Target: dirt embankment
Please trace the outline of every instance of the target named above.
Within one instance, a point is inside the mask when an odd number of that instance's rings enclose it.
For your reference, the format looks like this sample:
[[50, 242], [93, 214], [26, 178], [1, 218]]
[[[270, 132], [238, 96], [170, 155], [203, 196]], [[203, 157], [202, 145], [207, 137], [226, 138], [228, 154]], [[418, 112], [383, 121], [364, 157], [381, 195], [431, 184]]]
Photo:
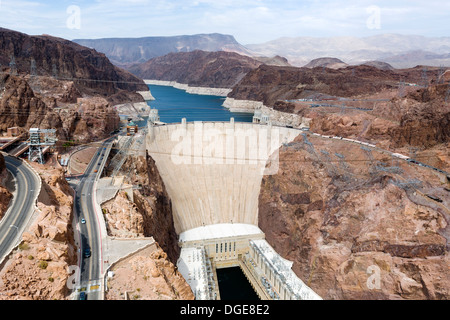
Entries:
[[35, 164], [32, 165], [38, 172], [42, 179], [42, 190], [38, 200], [38, 216], [29, 229], [24, 233], [22, 241], [18, 249], [0, 272], [0, 300], [60, 300], [67, 299], [70, 292], [67, 286], [68, 272], [68, 266], [77, 265], [76, 256], [76, 250], [72, 225], [73, 211], [73, 196], [72, 191], [64, 178], [63, 172], [58, 169], [54, 169]]
[[[450, 228], [450, 195], [443, 187], [450, 187], [444, 178], [431, 171], [396, 160], [384, 154], [373, 151], [371, 156], [357, 144], [311, 137], [307, 144], [301, 135], [296, 141], [280, 149], [280, 169], [277, 174], [263, 179], [259, 203], [259, 226], [265, 233], [268, 241], [283, 257], [294, 262], [293, 269], [300, 278], [325, 299], [450, 299], [450, 282], [448, 277]], [[444, 203], [439, 203], [430, 199], [426, 195], [438, 196]]]

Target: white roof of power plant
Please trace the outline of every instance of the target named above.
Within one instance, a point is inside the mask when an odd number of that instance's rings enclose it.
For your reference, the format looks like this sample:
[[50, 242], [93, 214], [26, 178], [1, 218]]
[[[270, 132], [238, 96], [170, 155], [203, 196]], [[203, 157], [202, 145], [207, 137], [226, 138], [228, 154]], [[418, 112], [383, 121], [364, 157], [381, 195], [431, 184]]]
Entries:
[[200, 240], [207, 240], [212, 239], [234, 237], [250, 235], [262, 234], [263, 232], [257, 226], [248, 224], [221, 224], [209, 225], [189, 230], [181, 233], [179, 238], [181, 242], [186, 242]]

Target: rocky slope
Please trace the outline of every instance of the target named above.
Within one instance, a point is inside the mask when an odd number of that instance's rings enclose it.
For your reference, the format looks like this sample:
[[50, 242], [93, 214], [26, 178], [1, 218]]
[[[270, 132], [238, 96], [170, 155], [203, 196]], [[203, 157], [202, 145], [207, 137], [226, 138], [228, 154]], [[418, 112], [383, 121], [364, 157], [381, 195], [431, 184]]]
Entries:
[[154, 248], [146, 249], [121, 262], [112, 269], [114, 277], [108, 280], [108, 291], [106, 294], [106, 300], [122, 300], [126, 299], [131, 300], [194, 300], [194, 296], [189, 286], [177, 269], [173, 263], [169, 261], [167, 255], [157, 244]]
[[261, 65], [261, 62], [246, 56], [231, 52], [209, 52], [196, 50], [192, 52], [184, 53], [173, 53], [152, 59], [144, 63], [128, 68], [132, 73], [144, 79], [154, 80], [173, 81], [195, 87], [222, 88], [231, 88], [239, 82], [249, 71], [254, 69]]
[[[410, 166], [405, 162], [392, 161], [389, 156], [373, 151], [373, 158], [384, 163], [385, 170], [379, 170], [369, 161], [370, 157], [356, 144], [310, 136], [307, 141], [301, 136], [280, 150], [280, 170], [276, 175], [264, 177], [259, 202], [259, 226], [265, 232], [267, 240], [283, 257], [294, 262], [293, 269], [300, 278], [325, 299], [448, 299], [450, 295], [450, 282], [447, 276], [449, 259], [450, 198], [445, 190], [445, 179], [424, 168]], [[426, 194], [438, 195], [444, 200], [442, 204], [427, 198]], [[416, 178], [419, 182], [413, 183]]]
[[326, 58], [318, 58], [313, 60], [303, 67], [308, 68], [314, 68], [318, 67], [336, 69], [344, 68], [348, 66], [348, 64], [347, 64], [341, 60], [336, 58], [330, 58], [324, 57]]
[[[62, 84], [49, 78], [39, 83], [41, 90], [47, 82], [46, 93], [40, 92], [36, 95], [26, 77], [7, 75], [3, 75], [4, 90], [0, 96], [0, 131], [5, 131], [11, 127], [19, 127], [22, 132], [26, 132], [33, 127], [38, 127], [42, 129], [57, 129], [57, 135], [62, 144], [66, 141], [76, 141], [81, 144], [104, 138], [112, 131], [118, 128], [120, 120], [118, 115], [106, 98], [100, 97], [79, 98], [76, 93], [72, 97], [74, 87], [69, 84]], [[75, 103], [62, 104], [64, 99], [75, 99]], [[50, 92], [51, 88], [59, 94]]]
[[[306, 108], [297, 112], [312, 119], [311, 126], [312, 131], [327, 135], [333, 135], [369, 141], [387, 149], [400, 150], [405, 154], [410, 155], [409, 148], [415, 148], [422, 150], [450, 142], [449, 124], [450, 120], [450, 105], [445, 100], [447, 84], [433, 85], [425, 89], [414, 89], [401, 98], [394, 96], [390, 101], [370, 103], [374, 111], [345, 110], [344, 114], [337, 108], [333, 110], [326, 110], [319, 108], [313, 110]], [[283, 109], [289, 112], [295, 112], [292, 104], [290, 109]]]
[[77, 265], [76, 254], [76, 248], [74, 240], [74, 231], [72, 227], [73, 211], [72, 213], [73, 199], [72, 191], [67, 183], [61, 170], [33, 164], [33, 167], [37, 170], [43, 181], [41, 194], [38, 199], [38, 216], [29, 229], [24, 233], [22, 243], [0, 272], [0, 300], [58, 300], [67, 299], [70, 293], [67, 284], [69, 275], [67, 271], [69, 266]]
[[180, 253], [180, 249], [178, 245], [178, 237], [175, 231], [172, 212], [171, 202], [157, 168], [153, 159], [148, 156], [129, 157], [123, 167], [129, 169], [123, 172], [126, 177], [126, 182], [135, 186], [141, 186], [141, 189], [133, 191], [133, 201], [124, 193], [120, 193], [112, 200], [102, 205], [105, 213], [105, 217], [107, 224], [108, 234], [117, 237], [152, 237], [157, 241], [172, 263], [176, 264]]
[[10, 30], [0, 28], [0, 131], [6, 131], [8, 127], [18, 126], [23, 133], [34, 127], [45, 129], [55, 128], [61, 145], [68, 143], [85, 143], [104, 138], [119, 127], [119, 117], [113, 107], [118, 104], [139, 102], [145, 103], [143, 97], [137, 91], [148, 92], [148, 88], [142, 80], [112, 64], [105, 55], [67, 40], [48, 36], [31, 36]]
[[372, 94], [376, 93], [382, 90], [397, 87], [402, 75], [391, 71], [386, 71], [368, 66], [359, 66], [336, 70], [320, 67], [312, 69], [307, 68], [283, 67], [261, 65], [260, 67], [249, 72], [233, 89], [228, 97], [241, 100], [250, 100], [263, 102], [266, 106], [271, 107], [278, 101], [294, 99], [309, 98], [319, 95], [325, 96], [350, 97]]
[[74, 85], [79, 92], [86, 95], [101, 95], [113, 101], [118, 99], [123, 100], [126, 96], [127, 100], [143, 101], [141, 97], [134, 92], [149, 90], [142, 81], [129, 73], [112, 65], [106, 56], [92, 49], [87, 48], [70, 41], [45, 35], [41, 36], [31, 36], [11, 30], [0, 28], [0, 64], [5, 67], [10, 65], [12, 55], [15, 60], [16, 69], [19, 74], [25, 73], [30, 75], [32, 68], [32, 62], [34, 58], [35, 66], [34, 73], [39, 76], [55, 76], [60, 79], [70, 81], [74, 78], [81, 79], [73, 81]]

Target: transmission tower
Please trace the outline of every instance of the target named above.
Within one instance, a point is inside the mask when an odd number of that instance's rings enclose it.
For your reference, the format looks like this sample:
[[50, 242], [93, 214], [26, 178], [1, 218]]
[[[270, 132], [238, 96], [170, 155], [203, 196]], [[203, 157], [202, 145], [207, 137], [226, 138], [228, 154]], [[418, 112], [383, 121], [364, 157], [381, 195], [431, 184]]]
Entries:
[[441, 65], [438, 73], [437, 84], [443, 84], [444, 82], [444, 76], [443, 76], [446, 70], [444, 66]]
[[325, 163], [325, 165], [330, 176], [333, 177], [337, 176], [338, 174], [336, 167], [333, 164], [330, 155], [327, 151], [323, 150], [321, 150], [321, 152], [325, 158], [326, 165]]
[[422, 82], [423, 86], [427, 88], [429, 83], [428, 82], [428, 70], [425, 66], [422, 70]]
[[369, 173], [373, 175], [378, 174], [379, 168], [377, 160], [376, 162], [373, 156], [372, 151], [371, 149], [364, 146], [361, 146], [361, 149], [365, 152], [369, 159], [371, 167], [370, 166]]
[[36, 62], [34, 58], [31, 58], [30, 67], [30, 73], [31, 77], [36, 77], [37, 75], [37, 71]]
[[56, 79], [58, 78], [58, 70], [56, 64], [53, 64], [52, 67], [52, 77]]
[[30, 75], [34, 89], [35, 92], [40, 92], [39, 81], [36, 81], [37, 77], [37, 69], [36, 62], [34, 58], [31, 58], [30, 67]]
[[320, 159], [317, 154], [314, 148], [314, 145], [309, 141], [306, 133], [302, 133], [303, 140], [304, 144], [306, 147], [306, 151], [312, 155], [317, 159], [320, 160]]
[[43, 130], [36, 128], [30, 128], [30, 139], [28, 144], [29, 146], [29, 161], [32, 162], [37, 160], [40, 164], [44, 164], [43, 158], [43, 154], [44, 148], [54, 146], [58, 140], [56, 137], [56, 129], [47, 130]]
[[11, 55], [10, 58], [10, 74], [13, 75], [17, 75], [17, 66], [16, 64], [14, 55]]
[[391, 173], [399, 174], [403, 173], [403, 171], [400, 167], [399, 165], [398, 158], [392, 156], [391, 163], [390, 167], [388, 164], [382, 163], [380, 162], [378, 166], [377, 165], [377, 170]]
[[402, 80], [399, 85], [398, 97], [401, 98], [403, 98], [405, 95], [405, 82]]
[[391, 180], [392, 183], [397, 186], [405, 190], [412, 189], [410, 188], [416, 189], [421, 187], [423, 182], [417, 179], [411, 179], [409, 180], [401, 181]]
[[345, 156], [341, 154], [337, 153], [335, 153], [336, 157], [340, 158], [339, 159], [339, 163], [341, 167], [344, 171], [344, 172], [348, 172], [350, 168], [349, 167], [346, 161], [345, 160]]
[[449, 102], [450, 94], [450, 83], [449, 83], [445, 99], [445, 103]]

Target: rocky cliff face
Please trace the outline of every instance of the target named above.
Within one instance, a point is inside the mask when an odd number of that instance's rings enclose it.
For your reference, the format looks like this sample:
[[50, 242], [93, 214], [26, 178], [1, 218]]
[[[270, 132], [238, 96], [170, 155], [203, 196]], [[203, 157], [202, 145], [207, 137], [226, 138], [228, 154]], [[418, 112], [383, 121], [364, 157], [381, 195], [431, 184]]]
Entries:
[[393, 129], [391, 132], [392, 139], [398, 147], [408, 145], [428, 148], [438, 144], [450, 141], [450, 104], [445, 101], [448, 85], [443, 84], [441, 85], [434, 85], [427, 88], [418, 90], [410, 94], [406, 97], [407, 105], [409, 105], [407, 112], [401, 113], [400, 123], [399, 127]]
[[192, 52], [184, 53], [172, 53], [165, 56], [152, 59], [142, 64], [136, 65], [129, 69], [132, 73], [144, 79], [154, 80], [173, 81], [183, 84], [187, 84], [193, 87], [226, 88], [231, 88], [235, 85], [251, 70], [258, 67], [262, 63], [254, 59], [231, 52], [209, 52], [196, 50]]
[[373, 94], [385, 89], [392, 88], [395, 83], [399, 81], [400, 75], [391, 71], [387, 71], [368, 66], [359, 66], [336, 70], [319, 67], [314, 69], [290, 67], [284, 67], [261, 65], [260, 67], [248, 73], [233, 89], [228, 97], [241, 100], [254, 100], [263, 102], [266, 106], [271, 107], [278, 101], [295, 99], [310, 98], [319, 95], [323, 96], [352, 97], [367, 94]]
[[0, 272], [0, 300], [57, 300], [66, 299], [70, 293], [67, 286], [68, 272], [68, 266], [77, 265], [76, 252], [72, 222], [73, 215], [72, 210], [73, 200], [72, 191], [67, 183], [61, 170], [33, 164], [43, 180], [41, 193], [38, 200], [38, 216], [28, 231], [24, 233], [22, 242], [18, 249]]
[[[145, 157], [130, 157], [123, 167], [130, 170], [127, 175], [126, 182], [136, 186], [141, 186], [141, 190], [134, 190], [133, 195], [133, 201], [130, 201], [128, 196], [120, 192], [116, 198], [104, 204], [105, 214], [109, 235], [120, 237], [137, 237], [142, 236], [149, 237], [153, 237], [167, 254], [169, 260], [176, 265], [180, 252], [178, 244], [178, 237], [175, 231], [173, 219], [171, 202], [157, 168], [153, 159], [148, 155]], [[121, 208], [125, 208], [126, 214]]]
[[[19, 127], [24, 133], [34, 126], [43, 129], [57, 129], [58, 138], [63, 141], [76, 141], [80, 143], [84, 143], [104, 138], [112, 131], [118, 128], [120, 120], [118, 114], [113, 109], [107, 99], [101, 97], [79, 98], [74, 87], [67, 83], [61, 84], [54, 80], [47, 79], [48, 89], [52, 88], [59, 93], [44, 93], [35, 94], [30, 84], [24, 77], [7, 75], [3, 75], [4, 85], [4, 90], [0, 97], [0, 131], [5, 131], [11, 127]], [[59, 99], [75, 99], [75, 103], [69, 103], [62, 107]], [[40, 86], [43, 86], [41, 81]]]
[[38, 127], [42, 129], [57, 129], [58, 137], [62, 144], [68, 141], [83, 143], [104, 138], [119, 127], [119, 115], [112, 109], [115, 104], [134, 102], [144, 102], [143, 97], [136, 91], [148, 91], [148, 87], [139, 79], [127, 72], [112, 65], [105, 55], [66, 40], [49, 36], [32, 36], [9, 30], [0, 28], [0, 131], [6, 131], [8, 127], [18, 126], [24, 133], [32, 127]]
[[75, 77], [74, 85], [82, 93], [88, 95], [100, 95], [106, 97], [112, 101], [118, 96], [127, 96], [128, 101], [143, 101], [141, 97], [134, 92], [149, 90], [142, 81], [129, 73], [112, 65], [106, 56], [92, 49], [87, 48], [70, 41], [49, 36], [31, 36], [11, 30], [0, 28], [0, 65], [9, 66], [11, 62], [11, 56], [14, 56], [17, 72], [30, 74], [32, 67], [32, 58], [35, 62], [35, 74], [39, 76], [55, 76], [60, 79], [72, 81]]
[[[277, 174], [263, 178], [259, 203], [259, 226], [265, 232], [267, 240], [283, 257], [294, 262], [293, 269], [300, 278], [325, 299], [448, 299], [450, 295], [450, 282], [446, 275], [450, 258], [448, 250], [450, 237], [449, 226], [450, 219], [448, 191], [444, 191], [445, 181], [426, 169], [394, 161], [384, 154], [373, 151], [373, 157], [378, 163], [378, 169], [371, 163], [370, 158], [359, 145], [335, 140], [322, 139], [311, 136], [306, 140], [301, 136], [292, 143], [280, 148], [280, 169]], [[438, 195], [444, 200], [442, 204], [427, 198], [427, 194]]]

